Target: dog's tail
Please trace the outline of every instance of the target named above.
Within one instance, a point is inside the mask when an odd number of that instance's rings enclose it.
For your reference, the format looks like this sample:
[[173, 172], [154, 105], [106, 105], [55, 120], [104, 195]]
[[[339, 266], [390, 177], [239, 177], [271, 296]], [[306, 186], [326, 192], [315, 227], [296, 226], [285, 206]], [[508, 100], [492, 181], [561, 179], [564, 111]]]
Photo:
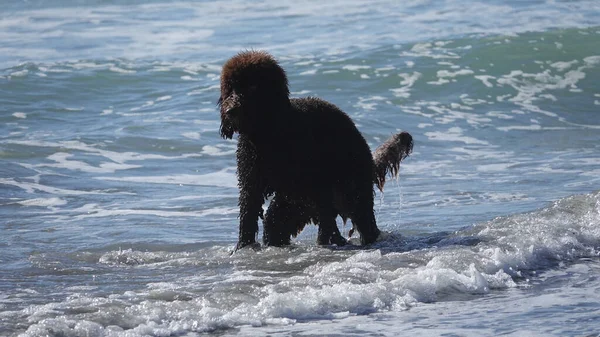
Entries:
[[376, 149], [373, 155], [375, 165], [374, 182], [380, 191], [384, 191], [383, 190], [387, 173], [391, 173], [393, 177], [397, 176], [399, 171], [399, 167], [402, 160], [409, 156], [413, 148], [413, 138], [408, 132], [402, 132], [392, 136]]

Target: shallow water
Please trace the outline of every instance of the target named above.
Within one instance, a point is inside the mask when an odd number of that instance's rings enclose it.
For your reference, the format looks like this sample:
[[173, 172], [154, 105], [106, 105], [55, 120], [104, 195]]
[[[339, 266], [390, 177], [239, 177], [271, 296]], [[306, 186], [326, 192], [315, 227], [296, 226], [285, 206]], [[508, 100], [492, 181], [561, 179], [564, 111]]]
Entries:
[[[0, 14], [0, 299], [0, 336], [194, 336], [200, 334], [237, 335], [417, 335], [494, 336], [498, 335], [581, 336], [600, 334], [600, 259], [600, 117], [600, 5], [594, 1], [456, 1], [358, 2], [305, 3], [285, 2], [125, 2], [32, 1], [9, 3]], [[385, 193], [376, 195], [375, 211], [384, 236], [373, 247], [316, 247], [316, 229], [310, 225], [290, 247], [246, 250], [230, 255], [237, 238], [236, 142], [220, 139], [216, 105], [220, 67], [227, 58], [246, 48], [268, 49], [287, 71], [293, 97], [315, 95], [335, 103], [352, 117], [373, 149], [398, 129], [409, 131], [415, 139], [415, 151], [402, 166], [399, 180], [387, 183]]]

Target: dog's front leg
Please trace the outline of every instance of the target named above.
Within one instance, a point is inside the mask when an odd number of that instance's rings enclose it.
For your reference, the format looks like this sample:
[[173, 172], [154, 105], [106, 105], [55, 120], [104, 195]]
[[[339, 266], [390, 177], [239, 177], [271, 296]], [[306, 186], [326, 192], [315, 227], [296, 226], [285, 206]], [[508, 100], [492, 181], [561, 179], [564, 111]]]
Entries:
[[238, 183], [240, 190], [239, 201], [240, 213], [239, 237], [236, 250], [256, 243], [256, 238], [258, 231], [258, 219], [262, 211], [262, 206], [264, 202], [264, 194], [265, 186], [262, 177], [257, 153], [253, 144], [240, 135], [237, 152], [237, 169]]

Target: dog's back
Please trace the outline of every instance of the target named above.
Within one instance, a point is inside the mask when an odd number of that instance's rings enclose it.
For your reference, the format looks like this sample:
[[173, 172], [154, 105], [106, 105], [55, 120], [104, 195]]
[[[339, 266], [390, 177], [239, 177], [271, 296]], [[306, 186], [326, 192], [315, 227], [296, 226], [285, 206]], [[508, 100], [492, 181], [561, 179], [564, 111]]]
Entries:
[[[275, 127], [280, 137], [275, 137], [270, 145], [271, 149], [264, 154], [272, 158], [265, 158], [273, 169], [271, 177], [278, 180], [274, 183], [287, 190], [286, 185], [290, 185], [291, 193], [303, 191], [309, 194], [314, 193], [313, 189], [321, 190], [335, 188], [345, 184], [355, 185], [361, 182], [370, 182], [373, 173], [373, 159], [368, 145], [350, 118], [336, 106], [321, 99], [308, 97], [291, 99], [292, 110], [285, 120], [280, 120]], [[372, 188], [370, 184], [364, 187]], [[280, 180], [277, 176], [282, 176]]]

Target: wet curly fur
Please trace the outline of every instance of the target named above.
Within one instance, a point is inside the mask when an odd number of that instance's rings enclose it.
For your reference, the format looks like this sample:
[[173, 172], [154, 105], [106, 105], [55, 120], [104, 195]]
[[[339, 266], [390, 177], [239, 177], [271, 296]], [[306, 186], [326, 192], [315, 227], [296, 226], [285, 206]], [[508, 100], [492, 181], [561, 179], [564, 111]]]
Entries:
[[406, 131], [393, 136], [372, 155], [366, 142], [349, 117], [336, 106], [318, 98], [289, 98], [288, 81], [285, 72], [271, 55], [262, 51], [246, 51], [236, 55], [225, 63], [221, 76], [221, 94], [218, 102], [221, 116], [220, 135], [230, 140], [238, 132], [237, 167], [240, 214], [239, 239], [236, 249], [255, 244], [258, 231], [258, 218], [262, 216], [262, 206], [268, 196], [273, 196], [263, 220], [263, 244], [276, 246], [289, 245], [292, 236], [296, 236], [310, 222], [319, 226], [317, 243], [344, 245], [346, 241], [337, 228], [336, 219], [338, 215], [351, 220], [354, 228], [360, 233], [362, 245], [373, 243], [379, 235], [373, 211], [374, 183], [382, 190], [387, 172], [397, 175], [400, 162], [412, 151], [412, 138]]

